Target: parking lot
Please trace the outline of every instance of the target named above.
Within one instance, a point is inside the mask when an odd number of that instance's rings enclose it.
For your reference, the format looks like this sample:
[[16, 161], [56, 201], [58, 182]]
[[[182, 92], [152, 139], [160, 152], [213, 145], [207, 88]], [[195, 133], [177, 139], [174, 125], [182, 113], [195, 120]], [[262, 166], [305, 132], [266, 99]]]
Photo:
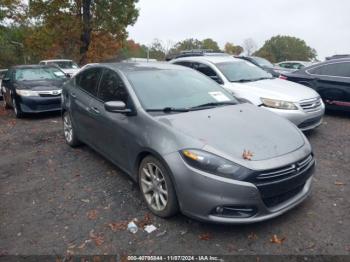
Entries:
[[[62, 254], [68, 252], [76, 254], [280, 254], [350, 254], [350, 202], [349, 198], [350, 172], [350, 114], [328, 113], [325, 117], [322, 126], [307, 135], [314, 149], [317, 161], [317, 169], [314, 179], [312, 195], [302, 204], [293, 210], [275, 219], [262, 223], [240, 226], [226, 226], [201, 223], [180, 215], [170, 219], [162, 219], [150, 214], [142, 200], [137, 186], [122, 172], [85, 145], [74, 150], [65, 144], [62, 133], [62, 122], [59, 114], [52, 114], [16, 119], [12, 110], [6, 111], [1, 106], [0, 113], [0, 191], [1, 196], [0, 209], [0, 254], [19, 254], [23, 255]], [[136, 217], [140, 229], [135, 235], [126, 230], [126, 224]], [[158, 229], [151, 233], [144, 232], [142, 225], [153, 224]]]

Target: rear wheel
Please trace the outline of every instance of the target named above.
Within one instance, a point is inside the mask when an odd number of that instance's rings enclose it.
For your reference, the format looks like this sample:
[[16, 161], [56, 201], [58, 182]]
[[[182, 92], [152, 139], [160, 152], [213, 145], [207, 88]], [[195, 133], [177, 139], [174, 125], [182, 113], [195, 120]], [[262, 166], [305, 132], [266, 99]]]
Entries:
[[170, 177], [169, 173], [162, 163], [159, 160], [152, 156], [146, 156], [142, 161], [139, 168], [139, 184], [141, 192], [146, 203], [149, 209], [156, 215], [162, 217], [169, 217], [174, 215], [179, 211], [178, 203], [174, 187]]
[[75, 147], [79, 145], [80, 143], [80, 142], [77, 137], [74, 129], [73, 126], [69, 112], [65, 111], [63, 117], [63, 124], [64, 136], [67, 143], [68, 144], [72, 147]]

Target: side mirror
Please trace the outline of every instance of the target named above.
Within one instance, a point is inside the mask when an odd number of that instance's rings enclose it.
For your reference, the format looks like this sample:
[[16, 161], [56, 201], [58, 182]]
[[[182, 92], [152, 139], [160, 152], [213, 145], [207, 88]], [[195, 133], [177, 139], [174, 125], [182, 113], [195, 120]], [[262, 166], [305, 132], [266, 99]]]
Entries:
[[116, 113], [128, 114], [132, 113], [132, 110], [128, 108], [126, 108], [126, 104], [124, 102], [120, 101], [110, 101], [105, 103], [104, 104], [105, 110], [109, 112]]

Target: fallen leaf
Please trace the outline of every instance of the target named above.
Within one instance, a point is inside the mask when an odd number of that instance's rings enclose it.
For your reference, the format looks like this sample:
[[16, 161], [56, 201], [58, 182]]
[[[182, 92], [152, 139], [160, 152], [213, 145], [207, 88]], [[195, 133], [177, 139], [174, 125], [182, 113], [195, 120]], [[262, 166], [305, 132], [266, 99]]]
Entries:
[[346, 183], [338, 181], [337, 181], [333, 183], [337, 186], [342, 186], [346, 185]]
[[81, 201], [85, 203], [89, 203], [91, 201], [88, 199], [81, 199]]
[[283, 244], [283, 242], [284, 242], [286, 238], [285, 237], [279, 238], [275, 233], [272, 238], [270, 240], [271, 243], [276, 244]]
[[249, 240], [257, 240], [258, 238], [258, 236], [254, 233], [253, 232], [249, 234], [248, 237]]
[[114, 233], [115, 232], [121, 230], [126, 230], [127, 228], [127, 226], [128, 222], [126, 221], [122, 221], [120, 222], [116, 222], [112, 223], [114, 222], [108, 224], [108, 225]]
[[248, 150], [244, 150], [242, 155], [243, 159], [251, 161], [249, 160], [252, 160], [253, 154], [252, 152]]
[[87, 216], [89, 220], [96, 220], [97, 218], [98, 211], [96, 210], [91, 210], [87, 212]]
[[147, 225], [152, 224], [152, 221], [150, 213], [147, 213], [145, 214], [143, 219], [139, 221], [135, 221], [135, 223], [139, 226], [137, 227], [143, 228]]
[[96, 246], [101, 246], [104, 242], [104, 238], [102, 234], [94, 234], [94, 230], [91, 230], [89, 234], [89, 235], [91, 239], [92, 240], [94, 241]]
[[199, 239], [202, 240], [207, 241], [213, 238], [212, 237], [212, 236], [208, 233], [203, 234], [199, 235]]

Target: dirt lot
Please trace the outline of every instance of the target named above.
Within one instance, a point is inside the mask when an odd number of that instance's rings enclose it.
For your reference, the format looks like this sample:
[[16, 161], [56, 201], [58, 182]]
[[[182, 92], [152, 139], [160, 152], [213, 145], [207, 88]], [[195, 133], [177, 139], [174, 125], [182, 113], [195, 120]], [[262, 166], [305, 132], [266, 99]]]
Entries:
[[[307, 134], [315, 151], [318, 165], [313, 185], [313, 193], [303, 204], [290, 212], [273, 220], [257, 224], [242, 226], [224, 226], [200, 223], [181, 215], [165, 220], [149, 214], [137, 188], [126, 175], [86, 146], [75, 149], [68, 147], [64, 142], [62, 135], [62, 125], [59, 113], [16, 120], [12, 111], [4, 111], [1, 106], [0, 116], [0, 254], [63, 254], [69, 251], [76, 254], [246, 254], [350, 254], [350, 115], [342, 114], [327, 114], [323, 124], [317, 131]], [[125, 223], [136, 217], [141, 225], [151, 223], [157, 227], [156, 231], [150, 234], [140, 230], [134, 235], [125, 230]], [[270, 242], [275, 234], [281, 243]]]

